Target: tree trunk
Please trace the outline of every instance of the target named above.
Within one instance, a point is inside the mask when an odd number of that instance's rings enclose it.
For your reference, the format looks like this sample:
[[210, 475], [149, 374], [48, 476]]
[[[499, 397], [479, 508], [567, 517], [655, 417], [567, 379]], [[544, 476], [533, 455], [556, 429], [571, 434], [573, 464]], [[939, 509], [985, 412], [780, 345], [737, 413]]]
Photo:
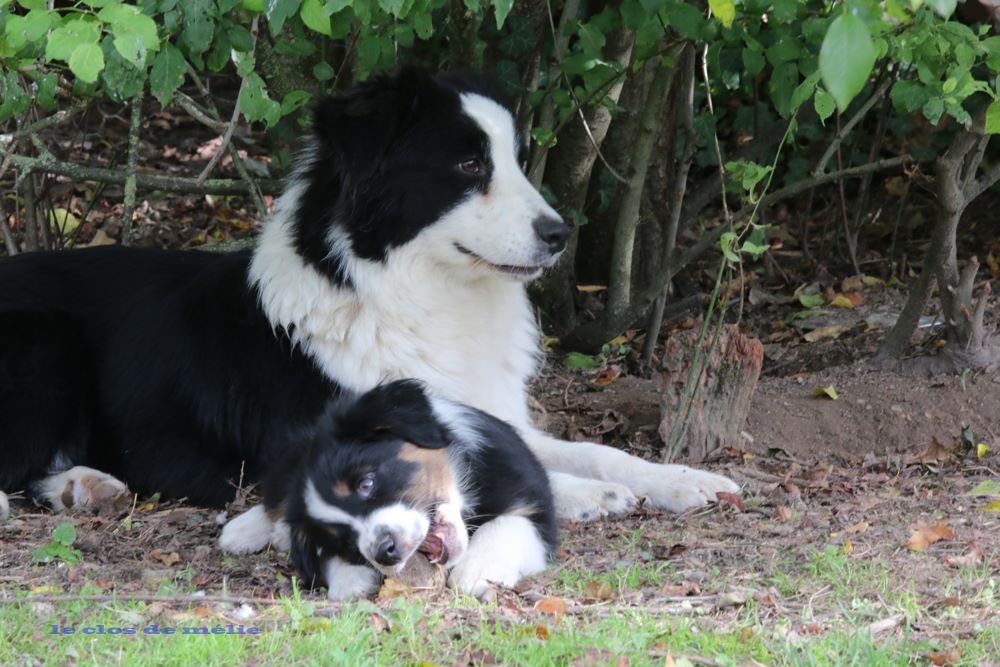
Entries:
[[[669, 461], [677, 454], [684, 454], [684, 460], [702, 460], [719, 447], [738, 447], [763, 363], [763, 347], [759, 340], [742, 335], [735, 325], [725, 325], [711, 351], [711, 335], [704, 341], [700, 355], [695, 351], [699, 330], [690, 330], [667, 340], [661, 371], [662, 387], [660, 435], [666, 445], [664, 461]], [[693, 390], [688, 388], [690, 370], [700, 356], [709, 354], [702, 373]]]
[[[571, 212], [582, 213], [585, 206], [591, 174], [599, 151], [611, 125], [612, 116], [603, 104], [596, 101], [584, 110], [586, 128], [581, 120], [574, 120], [562, 130], [558, 142], [549, 155], [546, 182], [555, 194], [558, 211], [569, 219]], [[576, 278], [574, 264], [578, 236], [575, 229], [560, 262], [548, 272], [536, 286], [536, 302], [543, 313], [543, 326], [555, 335], [560, 335], [571, 328], [575, 322]], [[630, 60], [634, 36], [633, 32], [617, 32], [608, 35], [604, 58], [626, 67]], [[612, 102], [618, 102], [624, 83], [624, 78], [609, 88], [606, 97]]]
[[617, 320], [628, 306], [631, 298], [632, 261], [636, 229], [640, 221], [642, 196], [652, 152], [659, 130], [665, 96], [671, 85], [676, 69], [674, 65], [664, 65], [658, 60], [652, 60], [655, 71], [642, 112], [633, 156], [628, 171], [628, 181], [615, 228], [605, 318], [610, 321]]
[[[983, 368], [1000, 362], [1000, 349], [993, 344], [983, 322], [990, 289], [987, 283], [978, 301], [973, 300], [973, 288], [979, 264], [974, 256], [962, 272], [958, 268], [956, 236], [962, 214], [971, 202], [1000, 178], [1000, 166], [994, 166], [980, 178], [975, 179], [990, 137], [984, 134], [984, 114], [980, 113], [972, 125], [956, 138], [947, 152], [936, 160], [937, 219], [921, 274], [912, 289], [899, 319], [882, 344], [873, 361], [876, 366], [902, 371], [932, 374], [958, 372], [966, 368]], [[947, 345], [939, 356], [898, 361], [908, 348], [920, 317], [927, 303], [934, 281], [938, 286], [946, 329]]]

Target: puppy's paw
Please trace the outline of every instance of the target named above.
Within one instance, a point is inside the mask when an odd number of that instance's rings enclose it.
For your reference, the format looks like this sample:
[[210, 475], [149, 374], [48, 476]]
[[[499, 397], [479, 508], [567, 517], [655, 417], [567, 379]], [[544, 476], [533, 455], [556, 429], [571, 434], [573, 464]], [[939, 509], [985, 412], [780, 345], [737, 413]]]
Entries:
[[261, 504], [231, 519], [224, 527], [218, 541], [218, 545], [222, 551], [233, 554], [241, 554], [257, 552], [266, 547], [274, 531], [275, 527]]
[[451, 570], [448, 579], [448, 587], [473, 596], [481, 600], [486, 599], [493, 589], [493, 584], [501, 584], [509, 586], [515, 585], [519, 579], [518, 573], [510, 568], [507, 564], [499, 562], [495, 559], [475, 557], [467, 557]]
[[637, 498], [630, 489], [623, 485], [611, 482], [580, 478], [567, 475], [552, 475], [553, 491], [558, 519], [565, 521], [589, 522], [605, 517], [622, 515], [632, 511], [637, 503]]
[[76, 466], [68, 470], [51, 476], [35, 484], [33, 491], [57, 511], [80, 510], [97, 506], [114, 504], [117, 500], [129, 497], [130, 493], [125, 484], [109, 474], [84, 466]]
[[646, 497], [650, 506], [678, 513], [716, 501], [718, 492], [739, 493], [741, 488], [735, 482], [721, 475], [681, 465], [667, 465], [649, 464], [649, 467], [636, 477], [636, 482], [633, 487], [638, 495]]
[[346, 601], [370, 597], [379, 591], [382, 580], [382, 575], [370, 566], [349, 564], [337, 558], [331, 558], [325, 566], [325, 576], [327, 584], [327, 599], [334, 601]]

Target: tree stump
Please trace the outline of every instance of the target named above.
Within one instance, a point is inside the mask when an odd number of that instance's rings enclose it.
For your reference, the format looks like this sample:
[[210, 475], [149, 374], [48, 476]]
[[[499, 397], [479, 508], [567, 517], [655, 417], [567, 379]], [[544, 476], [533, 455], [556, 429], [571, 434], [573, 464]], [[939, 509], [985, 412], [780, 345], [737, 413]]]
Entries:
[[[699, 330], [683, 332], [667, 339], [661, 367], [662, 387], [660, 435], [667, 446], [664, 457], [666, 461], [673, 455], [682, 455], [688, 461], [701, 460], [720, 447], [735, 446], [739, 444], [763, 362], [763, 347], [759, 340], [742, 335], [735, 325], [726, 325], [720, 333], [714, 348], [708, 352], [713, 336], [710, 331], [702, 347], [702, 358], [708, 353], [707, 364], [698, 383], [690, 410], [685, 392], [695, 355]], [[681, 439], [685, 417], [689, 420], [686, 432]]]

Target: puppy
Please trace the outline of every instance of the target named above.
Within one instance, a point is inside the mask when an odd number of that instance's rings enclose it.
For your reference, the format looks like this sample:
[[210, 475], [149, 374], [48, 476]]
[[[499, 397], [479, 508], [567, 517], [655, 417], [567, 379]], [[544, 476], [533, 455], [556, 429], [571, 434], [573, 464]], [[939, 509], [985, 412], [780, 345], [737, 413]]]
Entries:
[[308, 585], [326, 584], [329, 599], [340, 600], [367, 596], [377, 591], [384, 576], [397, 574], [418, 550], [449, 570], [449, 586], [480, 597], [492, 582], [513, 586], [521, 577], [542, 571], [557, 542], [556, 514], [546, 472], [514, 430], [507, 424], [477, 409], [429, 395], [417, 381], [401, 380], [377, 387], [356, 399], [344, 399], [334, 404], [318, 425], [301, 455], [292, 454], [264, 480], [264, 510], [241, 515], [227, 525], [219, 542], [226, 551], [252, 551], [261, 539], [284, 542], [264, 533], [275, 519], [288, 536], [293, 560]]

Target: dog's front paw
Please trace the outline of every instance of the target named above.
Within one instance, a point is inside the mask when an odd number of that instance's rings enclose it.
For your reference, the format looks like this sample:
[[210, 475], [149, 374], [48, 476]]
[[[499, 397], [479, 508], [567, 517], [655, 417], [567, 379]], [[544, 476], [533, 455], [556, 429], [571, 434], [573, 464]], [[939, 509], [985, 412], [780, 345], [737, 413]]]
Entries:
[[632, 511], [637, 503], [636, 495], [626, 486], [611, 482], [583, 478], [557, 473], [550, 474], [558, 519], [565, 521], [589, 522], [608, 516], [619, 516]]
[[327, 585], [327, 598], [332, 601], [346, 601], [370, 597], [379, 591], [383, 576], [371, 567], [364, 565], [355, 565], [347, 563], [337, 558], [330, 558], [325, 567], [325, 577]]
[[265, 548], [270, 540], [274, 527], [263, 506], [258, 505], [235, 517], [225, 525], [219, 538], [218, 544], [221, 550], [227, 553], [234, 554], [254, 553]]
[[34, 489], [35, 493], [42, 498], [56, 511], [87, 509], [91, 507], [112, 505], [121, 498], [129, 496], [130, 492], [125, 484], [109, 474], [84, 466], [76, 466], [63, 472], [51, 476], [37, 483]]
[[644, 496], [651, 507], [679, 513], [691, 508], [700, 507], [717, 500], [717, 493], [740, 493], [740, 487], [735, 482], [721, 475], [681, 465], [666, 465], [650, 464], [650, 468], [637, 478], [633, 488], [639, 496]]

